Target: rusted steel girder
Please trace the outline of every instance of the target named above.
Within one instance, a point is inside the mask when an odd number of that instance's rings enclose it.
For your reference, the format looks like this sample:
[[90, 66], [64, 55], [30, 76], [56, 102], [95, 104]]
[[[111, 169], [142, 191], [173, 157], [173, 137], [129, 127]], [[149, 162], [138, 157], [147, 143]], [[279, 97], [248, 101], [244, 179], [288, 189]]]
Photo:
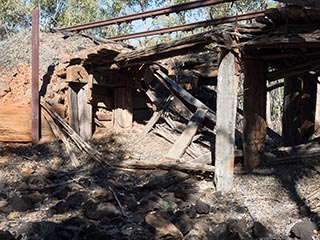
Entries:
[[173, 32], [178, 31], [186, 31], [201, 27], [206, 27], [214, 25], [233, 22], [238, 21], [247, 20], [260, 16], [264, 16], [264, 11], [258, 11], [260, 12], [249, 13], [241, 15], [214, 19], [200, 22], [182, 25], [183, 26], [178, 26], [153, 30], [142, 32], [125, 35], [123, 35], [107, 38], [110, 40], [118, 41], [119, 40], [124, 40], [142, 37], [161, 34]]
[[126, 22], [130, 22], [134, 20], [145, 19], [145, 18], [154, 17], [162, 15], [167, 15], [171, 13], [177, 13], [183, 11], [207, 6], [236, 1], [237, 0], [208, 0], [204, 1], [195, 1], [177, 5], [172, 6], [164, 8], [152, 10], [140, 13], [110, 19], [94, 22], [68, 27], [64, 27], [57, 30], [62, 31], [78, 31], [95, 28], [102, 27], [115, 24], [120, 24]]
[[36, 145], [39, 141], [40, 135], [40, 116], [39, 93], [39, 9], [34, 9], [32, 12], [32, 104], [31, 102], [32, 108], [32, 135], [32, 143]]

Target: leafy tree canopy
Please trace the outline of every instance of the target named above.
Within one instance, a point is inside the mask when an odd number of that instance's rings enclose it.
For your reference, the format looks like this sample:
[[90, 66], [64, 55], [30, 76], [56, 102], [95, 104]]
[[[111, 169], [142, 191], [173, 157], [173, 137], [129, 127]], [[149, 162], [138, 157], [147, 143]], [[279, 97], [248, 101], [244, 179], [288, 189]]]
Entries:
[[[47, 30], [64, 26], [68, 26], [122, 16], [134, 13], [142, 12], [147, 10], [164, 7], [187, 2], [187, 0], [80, 0], [0, 0], [0, 39], [12, 32], [18, 31], [24, 28], [29, 28], [31, 24], [31, 10], [39, 6], [41, 17], [40, 22], [42, 30]], [[91, 34], [105, 37], [153, 29], [185, 24], [189, 22], [202, 21], [207, 19], [225, 16], [231, 14], [263, 9], [269, 4], [269, 0], [239, 0], [233, 3], [228, 3], [215, 6], [187, 11], [176, 14], [171, 14], [168, 16], [160, 16], [154, 19], [138, 20], [130, 23], [90, 30], [86, 30]], [[170, 35], [162, 36], [155, 38], [151, 37], [147, 40], [153, 44], [162, 40], [180, 36], [186, 33], [175, 33]]]

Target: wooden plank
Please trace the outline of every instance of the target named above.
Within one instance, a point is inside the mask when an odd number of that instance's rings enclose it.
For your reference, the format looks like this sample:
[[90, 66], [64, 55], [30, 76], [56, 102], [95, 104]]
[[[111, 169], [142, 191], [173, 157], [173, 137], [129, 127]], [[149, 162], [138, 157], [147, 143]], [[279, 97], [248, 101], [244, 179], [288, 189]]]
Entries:
[[59, 126], [63, 128], [64, 132], [74, 141], [77, 146], [95, 160], [101, 163], [104, 163], [108, 165], [104, 160], [103, 156], [100, 152], [95, 149], [85, 141], [67, 124], [53, 109], [42, 97], [40, 101], [40, 102], [45, 111], [47, 111], [53, 119], [59, 123]]
[[197, 131], [200, 124], [203, 120], [207, 113], [208, 109], [204, 109], [198, 108], [191, 119], [183, 132], [178, 139], [176, 143], [172, 146], [167, 155], [168, 158], [177, 159], [181, 158], [182, 156], [185, 152], [187, 148], [190, 144], [193, 138]]
[[70, 82], [67, 94], [68, 105], [68, 109], [69, 123], [72, 129], [74, 129], [75, 132], [79, 133], [80, 131], [79, 126], [78, 107], [78, 98], [77, 93], [79, 90], [79, 85], [77, 84], [71, 84]]
[[124, 128], [128, 128], [132, 127], [133, 122], [133, 118], [132, 97], [132, 89], [128, 87], [124, 87], [126, 88], [116, 88], [114, 91], [114, 101], [115, 105], [114, 110], [114, 126], [117, 127]]
[[265, 77], [266, 69], [266, 65], [262, 61], [251, 59], [250, 61], [249, 59], [244, 61], [245, 72], [244, 89], [244, 123], [243, 136], [244, 158], [244, 168], [248, 171], [259, 165], [262, 160], [261, 152], [264, 150], [266, 134], [266, 81]]
[[196, 107], [197, 108], [207, 109], [207, 115], [208, 119], [215, 123], [216, 121], [216, 119], [215, 112], [207, 107], [207, 106], [200, 101], [194, 97], [188, 92], [182, 88], [170, 78], [160, 70], [156, 70], [156, 73], [158, 74], [154, 75], [158, 78], [160, 77], [164, 79], [171, 87], [176, 93], [190, 104]]
[[9, 104], [0, 104], [0, 142], [32, 142], [31, 131], [31, 105], [21, 106]]
[[44, 117], [50, 126], [57, 140], [60, 140], [65, 144], [66, 150], [69, 156], [73, 167], [75, 167], [79, 166], [80, 163], [79, 162], [75, 155], [74, 151], [73, 151], [71, 146], [68, 140], [61, 130], [60, 130], [58, 126], [54, 121], [53, 119], [47, 111], [42, 111], [42, 113]]
[[35, 145], [39, 142], [40, 134], [40, 117], [39, 94], [39, 9], [34, 9], [32, 12], [32, 88], [32, 99], [31, 103], [32, 107], [32, 141]]
[[230, 51], [224, 50], [221, 54], [221, 59], [218, 71], [217, 112], [216, 133], [215, 156], [215, 166], [216, 170], [215, 177], [215, 183], [218, 191], [228, 192], [232, 189], [233, 185], [234, 162], [236, 117], [237, 109], [237, 103], [236, 105], [237, 98], [238, 76], [236, 73], [236, 68], [235, 57]]
[[89, 83], [81, 86], [77, 96], [78, 98], [78, 102], [79, 132], [80, 136], [86, 141], [91, 138], [92, 134], [93, 118], [93, 114], [92, 105], [89, 101], [88, 97], [91, 93], [90, 85]]
[[124, 161], [116, 163], [113, 163], [112, 165], [119, 168], [138, 169], [158, 169], [169, 170], [190, 171], [196, 171], [207, 172], [211, 173], [215, 172], [215, 167], [211, 165], [207, 165], [195, 163], [188, 162], [180, 163], [175, 163], [168, 161], [171, 159], [165, 159], [155, 162], [151, 162], [131, 160]]
[[316, 102], [315, 121], [315, 136], [320, 136], [320, 77], [318, 77], [317, 85]]

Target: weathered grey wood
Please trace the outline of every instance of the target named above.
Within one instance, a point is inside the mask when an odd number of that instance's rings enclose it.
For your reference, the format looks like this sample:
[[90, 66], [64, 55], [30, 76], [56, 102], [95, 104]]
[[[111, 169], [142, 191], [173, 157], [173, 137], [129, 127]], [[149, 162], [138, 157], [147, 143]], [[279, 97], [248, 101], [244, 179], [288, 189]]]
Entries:
[[58, 122], [60, 127], [62, 127], [64, 132], [74, 141], [77, 146], [95, 160], [101, 163], [104, 163], [108, 165], [104, 160], [104, 159], [101, 153], [95, 149], [80, 137], [80, 135], [75, 132], [55, 111], [52, 108], [43, 98], [41, 98], [40, 103], [43, 108], [47, 111], [54, 120]]
[[79, 126], [78, 107], [78, 98], [77, 94], [79, 86], [78, 84], [69, 84], [68, 93], [67, 92], [68, 105], [68, 109], [69, 123], [73, 130], [74, 129], [78, 134], [79, 132]]
[[160, 70], [156, 70], [156, 75], [154, 75], [158, 78], [160, 77], [164, 79], [177, 94], [190, 104], [198, 108], [207, 109], [207, 118], [213, 122], [217, 121], [216, 120], [215, 112], [207, 107], [207, 106], [200, 101], [194, 97], [192, 95], [182, 88], [174, 81], [165, 74]]
[[113, 163], [112, 165], [119, 168], [140, 169], [158, 169], [169, 170], [190, 171], [197, 171], [208, 172], [212, 173], [216, 171], [214, 166], [201, 164], [186, 162], [182, 163], [173, 163], [165, 159], [167, 161], [161, 160], [157, 162], [151, 162], [131, 160], [124, 161], [119, 163]]
[[187, 148], [190, 144], [194, 136], [195, 135], [200, 124], [203, 120], [208, 110], [209, 109], [204, 109], [198, 108], [195, 113], [191, 119], [183, 132], [178, 139], [176, 143], [172, 146], [167, 155], [168, 158], [177, 159], [179, 159], [183, 155]]
[[316, 104], [315, 121], [315, 136], [320, 136], [320, 77], [318, 77], [317, 86], [316, 100]]
[[90, 102], [89, 103], [88, 95], [92, 95], [91, 94], [90, 84], [81, 84], [80, 89], [78, 93], [78, 107], [79, 133], [82, 138], [86, 141], [91, 138], [92, 134], [93, 115], [92, 111], [92, 106]]
[[125, 87], [123, 88], [116, 88], [114, 92], [114, 98], [115, 96], [114, 102], [115, 106], [114, 111], [114, 126], [117, 127], [124, 128], [128, 128], [132, 127], [133, 121], [133, 114], [132, 99], [132, 95], [131, 88]]
[[59, 128], [50, 115], [47, 111], [42, 111], [43, 116], [44, 116], [52, 130], [56, 138], [56, 139], [61, 140], [64, 144], [66, 148], [66, 150], [70, 158], [72, 165], [72, 166], [76, 167], [80, 164], [78, 160], [75, 155], [74, 151], [73, 151], [71, 146], [68, 140], [61, 130]]
[[142, 133], [143, 138], [148, 132], [149, 132], [159, 119], [163, 113], [167, 110], [173, 97], [171, 96], [169, 96], [161, 106], [163, 108], [158, 111], [155, 111], [153, 114], [153, 115], [146, 126], [145, 127]]
[[[178, 137], [170, 132], [166, 129], [160, 125], [155, 125], [154, 133], [162, 137], [169, 142], [173, 144], [177, 141]], [[193, 158], [197, 158], [199, 155], [197, 151], [196, 151], [192, 148], [191, 147], [193, 143], [191, 143], [191, 145], [186, 149], [186, 153]]]
[[266, 128], [267, 130], [266, 121], [266, 81], [265, 77], [266, 69], [264, 62], [254, 59], [249, 60], [245, 60], [244, 63], [245, 70], [244, 91], [244, 125], [243, 136], [244, 158], [244, 166], [247, 171], [251, 170], [258, 165], [259, 165], [262, 160], [262, 157], [261, 153], [264, 149], [266, 136]]
[[218, 71], [217, 112], [216, 133], [215, 156], [215, 166], [216, 170], [215, 175], [215, 183], [218, 191], [228, 192], [232, 189], [233, 185], [234, 161], [235, 130], [236, 124], [237, 103], [236, 105], [237, 97], [238, 77], [236, 74], [236, 65], [234, 56], [230, 51], [224, 50], [221, 54], [221, 59]]

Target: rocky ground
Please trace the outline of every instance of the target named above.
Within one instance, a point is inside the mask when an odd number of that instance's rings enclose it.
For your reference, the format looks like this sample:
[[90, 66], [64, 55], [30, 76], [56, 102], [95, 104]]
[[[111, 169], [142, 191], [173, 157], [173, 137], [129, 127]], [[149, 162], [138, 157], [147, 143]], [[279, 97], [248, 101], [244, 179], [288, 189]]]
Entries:
[[[47, 142], [36, 146], [25, 144], [12, 144], [1, 143], [0, 148], [0, 239], [222, 239], [288, 239], [291, 228], [295, 223], [299, 223], [295, 234], [307, 231], [309, 238], [295, 238], [299, 239], [312, 239], [314, 224], [318, 222], [319, 206], [319, 199], [309, 202], [304, 199], [319, 187], [319, 173], [311, 165], [301, 164], [260, 168], [249, 174], [235, 174], [233, 191], [227, 194], [217, 192], [213, 183], [213, 176], [204, 173], [155, 170], [145, 170], [110, 168], [93, 161], [80, 151], [75, 152], [82, 165], [76, 168], [72, 167], [63, 145], [57, 142]], [[141, 138], [142, 125], [136, 125], [134, 129], [127, 131], [105, 131], [95, 136], [91, 143], [104, 154], [110, 163], [117, 161], [123, 162], [132, 159], [140, 159], [146, 161], [158, 161], [168, 150], [171, 145], [151, 132], [146, 138]]]

